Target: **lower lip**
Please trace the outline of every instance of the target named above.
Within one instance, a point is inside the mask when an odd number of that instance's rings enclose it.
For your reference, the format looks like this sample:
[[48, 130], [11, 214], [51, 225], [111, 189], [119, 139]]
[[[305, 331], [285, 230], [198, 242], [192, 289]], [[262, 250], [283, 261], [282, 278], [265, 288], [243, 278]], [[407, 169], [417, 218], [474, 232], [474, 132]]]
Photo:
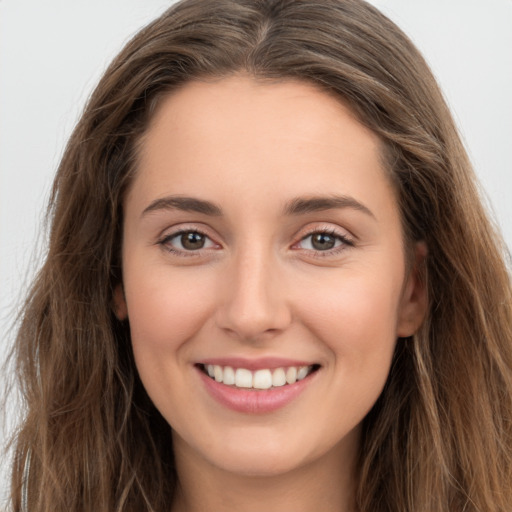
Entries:
[[310, 384], [318, 371], [314, 372], [303, 379], [295, 383], [265, 390], [243, 389], [225, 385], [216, 381], [208, 376], [198, 368], [197, 370], [208, 392], [217, 402], [230, 409], [238, 412], [254, 414], [261, 414], [273, 412], [287, 405], [300, 395]]

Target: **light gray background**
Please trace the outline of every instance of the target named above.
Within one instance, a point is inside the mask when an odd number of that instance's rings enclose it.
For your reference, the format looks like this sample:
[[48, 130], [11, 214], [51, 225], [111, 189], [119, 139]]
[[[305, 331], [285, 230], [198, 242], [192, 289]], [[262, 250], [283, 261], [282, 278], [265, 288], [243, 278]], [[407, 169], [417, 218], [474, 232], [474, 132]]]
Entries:
[[[87, 97], [110, 60], [133, 34], [172, 3], [167, 0], [0, 0], [0, 362], [4, 358], [12, 336], [7, 333], [19, 300], [25, 292], [45, 246], [40, 236], [42, 216], [50, 185], [65, 143]], [[403, 28], [424, 53], [439, 81], [451, 106], [472, 159], [508, 244], [512, 248], [512, 77], [512, 0], [372, 0], [375, 4]], [[7, 479], [0, 476], [0, 499]], [[10, 421], [15, 416], [11, 405], [8, 417]]]

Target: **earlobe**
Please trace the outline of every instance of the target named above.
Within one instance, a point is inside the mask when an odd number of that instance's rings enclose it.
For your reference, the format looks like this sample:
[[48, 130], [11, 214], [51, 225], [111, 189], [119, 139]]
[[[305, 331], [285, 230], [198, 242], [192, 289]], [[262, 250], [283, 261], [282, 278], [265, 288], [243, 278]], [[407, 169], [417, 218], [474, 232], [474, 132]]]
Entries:
[[113, 302], [114, 312], [118, 320], [123, 321], [128, 318], [128, 313], [126, 301], [123, 287], [121, 282], [115, 286], [113, 297]]
[[428, 304], [426, 276], [426, 262], [428, 250], [425, 242], [417, 242], [414, 249], [413, 263], [407, 277], [403, 290], [397, 324], [397, 337], [405, 338], [413, 335], [420, 327], [426, 315]]

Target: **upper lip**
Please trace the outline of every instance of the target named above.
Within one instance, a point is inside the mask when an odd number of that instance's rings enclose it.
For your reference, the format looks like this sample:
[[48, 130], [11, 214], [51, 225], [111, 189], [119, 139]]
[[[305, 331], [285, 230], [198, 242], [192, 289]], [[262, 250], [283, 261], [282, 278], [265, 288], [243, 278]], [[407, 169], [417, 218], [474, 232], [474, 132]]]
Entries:
[[301, 360], [276, 357], [266, 357], [255, 359], [251, 359], [240, 357], [214, 357], [202, 359], [196, 363], [204, 366], [208, 365], [229, 366], [235, 368], [242, 368], [253, 371], [264, 369], [274, 369], [284, 367], [289, 367], [293, 366], [297, 367], [308, 366], [315, 364], [314, 362]]

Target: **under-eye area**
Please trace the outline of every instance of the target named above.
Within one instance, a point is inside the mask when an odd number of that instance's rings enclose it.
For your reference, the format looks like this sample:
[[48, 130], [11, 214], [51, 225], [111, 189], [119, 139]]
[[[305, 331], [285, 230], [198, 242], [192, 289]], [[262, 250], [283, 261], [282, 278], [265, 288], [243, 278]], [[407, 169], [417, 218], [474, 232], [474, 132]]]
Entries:
[[209, 364], [198, 364], [197, 367], [212, 379], [220, 383], [238, 388], [264, 390], [294, 384], [299, 381], [303, 380], [319, 370], [321, 366], [317, 364], [306, 366], [292, 366], [269, 369], [261, 369], [253, 371], [245, 368], [236, 368], [229, 366], [225, 366]]

